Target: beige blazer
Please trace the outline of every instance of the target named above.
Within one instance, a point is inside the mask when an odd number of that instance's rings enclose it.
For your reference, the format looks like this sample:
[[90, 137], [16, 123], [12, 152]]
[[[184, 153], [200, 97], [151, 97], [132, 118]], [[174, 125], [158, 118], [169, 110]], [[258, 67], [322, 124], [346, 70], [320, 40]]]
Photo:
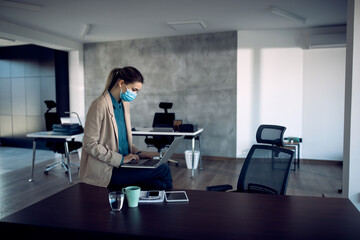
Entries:
[[[101, 96], [94, 100], [89, 109], [87, 114], [85, 126], [81, 159], [80, 164], [79, 177], [81, 181], [93, 185], [107, 187], [111, 179], [113, 167], [119, 167], [123, 156], [119, 154], [118, 143], [118, 130], [113, 109], [111, 98], [109, 92], [105, 91]], [[132, 136], [130, 116], [130, 109], [129, 102], [123, 101], [123, 107], [128, 141], [131, 154], [139, 151], [132, 143]]]

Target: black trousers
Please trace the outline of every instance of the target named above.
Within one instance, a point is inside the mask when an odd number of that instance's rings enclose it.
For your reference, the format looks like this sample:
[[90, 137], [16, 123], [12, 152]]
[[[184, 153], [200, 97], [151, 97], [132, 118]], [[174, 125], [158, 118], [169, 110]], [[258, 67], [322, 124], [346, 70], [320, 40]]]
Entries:
[[167, 190], [172, 189], [172, 177], [170, 168], [165, 164], [163, 164], [158, 167], [154, 169], [128, 168], [113, 168], [112, 175], [110, 183], [108, 187], [110, 189], [117, 189], [128, 186], [139, 186], [143, 190]]

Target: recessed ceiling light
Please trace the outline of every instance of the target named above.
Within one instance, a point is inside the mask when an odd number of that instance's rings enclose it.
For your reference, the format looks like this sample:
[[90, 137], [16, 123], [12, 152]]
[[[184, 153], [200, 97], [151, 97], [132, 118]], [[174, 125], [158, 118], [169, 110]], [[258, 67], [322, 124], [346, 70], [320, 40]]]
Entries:
[[205, 23], [201, 20], [187, 20], [185, 21], [175, 21], [167, 22], [167, 23], [173, 30], [177, 31], [181, 31], [198, 30], [205, 30], [206, 28], [206, 27]]
[[302, 17], [298, 15], [287, 11], [276, 7], [274, 6], [270, 6], [269, 9], [271, 13], [278, 15], [282, 17], [284, 17], [291, 20], [304, 24], [306, 23], [306, 18]]

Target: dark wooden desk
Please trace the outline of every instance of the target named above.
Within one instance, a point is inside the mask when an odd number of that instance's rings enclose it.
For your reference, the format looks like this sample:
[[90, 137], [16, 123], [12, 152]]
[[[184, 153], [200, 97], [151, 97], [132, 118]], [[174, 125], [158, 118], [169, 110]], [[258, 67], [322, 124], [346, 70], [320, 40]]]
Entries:
[[0, 232], [4, 236], [9, 233], [14, 240], [21, 236], [36, 239], [50, 239], [63, 237], [64, 240], [71, 239], [103, 239], [146, 238], [169, 239], [253, 239], [360, 239], [360, 213], [348, 199], [283, 196], [277, 196], [237, 193], [223, 193], [199, 191], [187, 191], [190, 200], [189, 204], [171, 204], [167, 203], [153, 204], [142, 204], [137, 208], [131, 209], [125, 205], [122, 211], [117, 213], [111, 213], [108, 201], [107, 189], [92, 186], [80, 183], [33, 205], [0, 220]]

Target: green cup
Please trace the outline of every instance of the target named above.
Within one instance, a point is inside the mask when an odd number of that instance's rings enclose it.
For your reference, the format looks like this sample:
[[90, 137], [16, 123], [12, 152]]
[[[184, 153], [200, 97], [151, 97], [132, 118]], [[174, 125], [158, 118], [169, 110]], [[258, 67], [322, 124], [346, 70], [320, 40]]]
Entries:
[[123, 188], [122, 191], [126, 196], [129, 208], [130, 207], [138, 207], [138, 203], [140, 195], [140, 187], [134, 186], [128, 186], [130, 187]]

